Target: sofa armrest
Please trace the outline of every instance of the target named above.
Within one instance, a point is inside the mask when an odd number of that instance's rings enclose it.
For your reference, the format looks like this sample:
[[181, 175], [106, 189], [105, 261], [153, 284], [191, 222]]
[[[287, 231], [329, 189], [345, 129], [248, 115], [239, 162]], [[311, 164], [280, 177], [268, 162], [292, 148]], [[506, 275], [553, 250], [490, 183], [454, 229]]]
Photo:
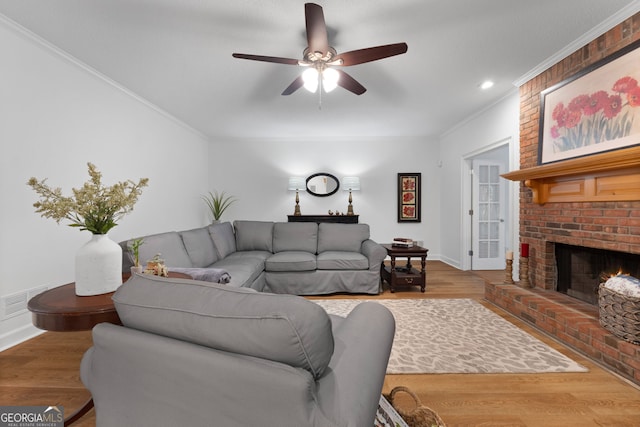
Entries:
[[370, 239], [368, 239], [362, 242], [361, 249], [361, 253], [367, 257], [369, 261], [369, 271], [379, 271], [381, 263], [383, 262], [387, 255], [386, 249], [381, 245]]
[[97, 426], [188, 425], [255, 426], [259, 425], [300, 427], [313, 426], [336, 426], [318, 408], [314, 378], [306, 371], [281, 363], [226, 352], [129, 328], [103, 323], [93, 329], [93, 347], [86, 352], [81, 364], [81, 379], [91, 392], [95, 403]]
[[335, 351], [326, 373], [318, 382], [318, 399], [325, 413], [337, 414], [338, 425], [353, 426], [369, 426], [373, 424], [382, 389], [395, 332], [395, 320], [391, 312], [383, 305], [373, 302], [362, 302], [355, 307], [345, 319], [339, 319], [334, 328]]

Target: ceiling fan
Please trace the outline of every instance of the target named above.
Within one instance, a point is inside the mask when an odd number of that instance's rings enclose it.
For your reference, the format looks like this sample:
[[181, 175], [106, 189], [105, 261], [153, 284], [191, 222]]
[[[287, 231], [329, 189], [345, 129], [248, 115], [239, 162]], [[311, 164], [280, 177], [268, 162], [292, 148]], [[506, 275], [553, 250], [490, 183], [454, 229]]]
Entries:
[[233, 53], [233, 57], [237, 58], [290, 65], [296, 65], [308, 68], [283, 91], [282, 95], [290, 95], [303, 86], [311, 92], [315, 92], [320, 85], [327, 92], [339, 86], [357, 95], [363, 94], [367, 89], [344, 71], [332, 67], [337, 66], [345, 67], [378, 60], [397, 55], [406, 53], [408, 48], [407, 43], [399, 43], [366, 48], [338, 54], [334, 48], [329, 45], [323, 10], [320, 5], [312, 3], [305, 3], [305, 9], [306, 31], [308, 47], [303, 50], [303, 60], [278, 57], [237, 53]]

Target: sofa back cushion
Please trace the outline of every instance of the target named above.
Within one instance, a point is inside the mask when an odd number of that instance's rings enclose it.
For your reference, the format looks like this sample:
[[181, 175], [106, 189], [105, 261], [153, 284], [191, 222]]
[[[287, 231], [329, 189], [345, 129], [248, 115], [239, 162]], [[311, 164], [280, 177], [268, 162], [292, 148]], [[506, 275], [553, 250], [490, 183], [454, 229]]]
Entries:
[[[193, 265], [179, 233], [174, 231], [156, 234], [142, 237], [143, 243], [139, 249], [139, 260], [141, 265], [144, 266], [148, 260], [152, 259], [158, 252], [164, 260], [167, 267], [193, 267]], [[123, 245], [128, 247], [134, 239], [130, 239]], [[127, 261], [132, 261], [132, 255], [128, 249], [126, 255], [131, 259]]]
[[323, 374], [333, 354], [334, 344], [330, 318], [319, 305], [296, 296], [259, 293], [251, 290], [191, 280], [168, 278], [149, 275], [135, 275], [118, 289], [113, 298], [116, 309], [124, 326], [165, 336], [229, 352], [272, 360], [308, 370], [316, 379]]
[[220, 223], [214, 223], [209, 226], [209, 233], [218, 255], [219, 259], [224, 259], [230, 254], [236, 252], [236, 244], [234, 232], [230, 222], [224, 222]]
[[236, 245], [237, 251], [262, 251], [273, 252], [273, 222], [253, 221], [239, 221], [234, 221], [234, 225], [236, 236]]
[[273, 233], [273, 253], [288, 251], [299, 251], [308, 252], [315, 254], [317, 250], [318, 224], [314, 222], [309, 222], [289, 223], [279, 222], [274, 224]]
[[203, 227], [195, 229], [180, 232], [185, 248], [194, 267], [201, 268], [207, 267], [217, 261], [218, 257], [212, 240], [209, 233], [208, 227]]
[[362, 242], [370, 238], [370, 233], [369, 226], [365, 224], [320, 223], [318, 235], [318, 253], [329, 251], [337, 251], [360, 252]]

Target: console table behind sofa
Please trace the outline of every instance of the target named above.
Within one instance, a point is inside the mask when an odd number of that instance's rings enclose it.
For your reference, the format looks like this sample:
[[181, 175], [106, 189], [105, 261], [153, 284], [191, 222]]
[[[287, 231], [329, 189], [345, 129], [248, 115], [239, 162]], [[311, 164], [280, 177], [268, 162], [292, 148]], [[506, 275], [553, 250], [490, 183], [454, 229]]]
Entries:
[[309, 222], [324, 223], [344, 223], [357, 224], [358, 222], [359, 215], [288, 215], [288, 222]]

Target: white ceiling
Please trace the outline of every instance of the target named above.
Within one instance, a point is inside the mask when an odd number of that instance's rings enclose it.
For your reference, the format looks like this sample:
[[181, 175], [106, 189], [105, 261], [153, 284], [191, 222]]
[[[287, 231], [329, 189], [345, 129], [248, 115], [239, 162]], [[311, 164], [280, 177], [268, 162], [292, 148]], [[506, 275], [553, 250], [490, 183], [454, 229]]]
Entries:
[[[211, 138], [260, 137], [271, 138], [377, 136], [438, 136], [515, 90], [514, 82], [524, 81], [640, 10], [639, 0], [318, 0], [323, 7], [331, 44], [339, 52], [405, 41], [409, 47], [406, 54], [344, 69], [369, 90], [359, 97], [341, 88], [319, 97], [302, 89], [290, 96], [279, 95], [301, 71], [300, 67], [236, 59], [230, 55], [235, 52], [301, 59], [306, 44], [303, 0], [0, 0], [0, 14], [30, 31], [95, 70]], [[481, 91], [478, 86], [486, 78], [497, 82], [490, 91]]]

